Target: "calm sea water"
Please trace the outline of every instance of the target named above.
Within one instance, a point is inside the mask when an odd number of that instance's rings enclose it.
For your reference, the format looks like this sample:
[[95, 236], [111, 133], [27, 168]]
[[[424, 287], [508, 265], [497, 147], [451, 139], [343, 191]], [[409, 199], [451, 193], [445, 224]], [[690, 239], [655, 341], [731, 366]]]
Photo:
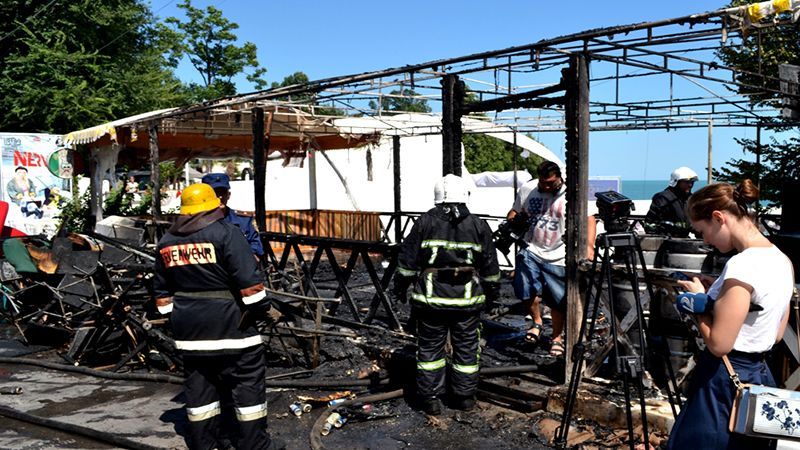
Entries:
[[[650, 200], [654, 194], [663, 190], [668, 186], [668, 180], [627, 180], [623, 179], [621, 183], [621, 194], [633, 200]], [[698, 180], [694, 185], [693, 192], [705, 186], [707, 182]]]

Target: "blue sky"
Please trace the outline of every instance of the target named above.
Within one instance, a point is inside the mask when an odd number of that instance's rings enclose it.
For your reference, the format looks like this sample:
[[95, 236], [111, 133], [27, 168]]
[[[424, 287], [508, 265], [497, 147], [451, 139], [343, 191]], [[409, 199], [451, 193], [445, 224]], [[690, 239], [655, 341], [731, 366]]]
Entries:
[[[594, 28], [677, 17], [724, 7], [726, 3], [706, 0], [659, 2], [627, 1], [505, 1], [429, 1], [409, 0], [401, 3], [362, 0], [323, 1], [193, 0], [195, 7], [212, 5], [222, 10], [228, 19], [239, 24], [238, 37], [257, 44], [259, 61], [268, 71], [266, 76], [269, 81], [279, 81], [295, 71], [303, 71], [312, 79], [369, 71], [513, 46]], [[687, 164], [703, 176], [706, 167], [707, 130], [703, 128], [673, 131], [593, 132], [590, 139], [590, 176], [621, 176], [625, 179], [666, 179], [673, 168]], [[735, 137], [755, 137], [755, 129], [714, 127], [713, 166], [718, 168], [732, 157], [742, 158], [741, 148], [733, 141]], [[151, 0], [152, 9], [158, 17], [182, 16], [177, 0]], [[564, 136], [560, 133], [542, 133], [534, 136], [558, 154], [563, 154]], [[184, 81], [200, 81], [193, 68], [184, 63], [177, 72]], [[253, 91], [246, 81], [238, 84], [240, 92]], [[761, 133], [765, 141], [769, 133]]]

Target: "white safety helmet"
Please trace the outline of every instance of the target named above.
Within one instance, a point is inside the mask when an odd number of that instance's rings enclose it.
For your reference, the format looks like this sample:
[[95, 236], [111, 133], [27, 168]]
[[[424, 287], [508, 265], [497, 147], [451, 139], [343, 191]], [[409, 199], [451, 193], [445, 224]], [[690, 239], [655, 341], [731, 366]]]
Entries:
[[437, 181], [434, 187], [434, 204], [451, 203], [467, 203], [469, 193], [466, 185], [464, 181], [461, 177], [452, 174], [448, 174]]
[[685, 167], [680, 167], [674, 170], [671, 174], [669, 182], [669, 187], [675, 187], [680, 180], [696, 181], [698, 180], [698, 176], [696, 172], [689, 168], [684, 166]]

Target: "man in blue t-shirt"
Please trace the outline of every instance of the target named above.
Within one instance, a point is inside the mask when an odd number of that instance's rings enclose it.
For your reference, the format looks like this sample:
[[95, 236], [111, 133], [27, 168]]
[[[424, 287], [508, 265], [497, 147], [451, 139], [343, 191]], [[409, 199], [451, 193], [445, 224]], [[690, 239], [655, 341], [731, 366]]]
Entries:
[[211, 186], [219, 198], [223, 206], [225, 214], [226, 221], [235, 225], [241, 230], [249, 243], [252, 251], [259, 261], [264, 254], [263, 247], [259, 235], [254, 226], [252, 218], [238, 214], [228, 207], [227, 203], [230, 198], [230, 178], [225, 173], [210, 173], [202, 176], [202, 182]]

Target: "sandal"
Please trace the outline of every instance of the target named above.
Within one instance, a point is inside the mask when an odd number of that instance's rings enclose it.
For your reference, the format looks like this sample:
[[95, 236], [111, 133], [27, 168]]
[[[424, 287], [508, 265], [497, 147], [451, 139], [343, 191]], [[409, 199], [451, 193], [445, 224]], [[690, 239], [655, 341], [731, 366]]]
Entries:
[[[538, 343], [541, 337], [542, 329], [542, 324], [533, 323], [532, 327], [527, 332], [525, 336], [525, 341], [530, 344], [535, 345]], [[534, 330], [538, 330], [538, 333], [534, 333]]]
[[550, 356], [558, 358], [564, 356], [565, 351], [565, 347], [563, 341], [559, 340], [553, 340], [551, 343]]

